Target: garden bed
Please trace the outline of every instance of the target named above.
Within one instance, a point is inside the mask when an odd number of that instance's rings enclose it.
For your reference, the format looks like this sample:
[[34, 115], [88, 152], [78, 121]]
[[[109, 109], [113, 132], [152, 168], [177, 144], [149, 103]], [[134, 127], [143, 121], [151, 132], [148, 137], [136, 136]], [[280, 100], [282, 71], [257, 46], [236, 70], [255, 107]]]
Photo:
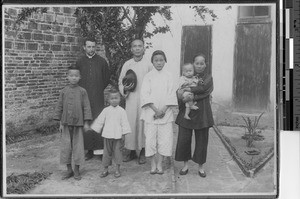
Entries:
[[272, 157], [274, 154], [274, 142], [275, 134], [274, 130], [263, 130], [262, 133], [264, 139], [260, 141], [254, 141], [254, 147], [261, 152], [257, 155], [248, 155], [245, 151], [250, 149], [246, 147], [246, 141], [242, 137], [245, 133], [245, 128], [241, 127], [221, 126], [213, 126], [216, 132], [227, 149], [233, 157], [233, 158], [237, 163], [245, 175], [249, 177], [253, 177]]
[[42, 181], [49, 177], [52, 174], [48, 172], [35, 172], [33, 173], [27, 173], [18, 175], [12, 174], [11, 175], [7, 177], [6, 182], [7, 180], [7, 194], [23, 194], [34, 187]]

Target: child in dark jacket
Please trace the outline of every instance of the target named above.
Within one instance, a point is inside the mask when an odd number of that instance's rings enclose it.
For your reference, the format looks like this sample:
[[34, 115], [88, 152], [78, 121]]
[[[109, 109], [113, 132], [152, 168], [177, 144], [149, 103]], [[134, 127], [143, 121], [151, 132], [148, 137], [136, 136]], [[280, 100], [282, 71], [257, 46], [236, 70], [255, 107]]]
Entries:
[[[55, 112], [54, 120], [59, 120], [60, 122], [61, 143], [60, 148], [60, 163], [67, 165], [67, 173], [61, 177], [63, 179], [67, 179], [73, 176], [75, 180], [80, 180], [81, 176], [79, 172], [79, 168], [84, 162], [84, 153], [83, 130], [89, 130], [89, 122], [92, 118], [90, 104], [86, 90], [78, 85], [80, 78], [80, 73], [79, 69], [74, 66], [68, 67], [68, 74], [67, 78], [70, 84], [61, 91]], [[71, 163], [72, 161], [72, 156], [75, 166], [73, 171]]]

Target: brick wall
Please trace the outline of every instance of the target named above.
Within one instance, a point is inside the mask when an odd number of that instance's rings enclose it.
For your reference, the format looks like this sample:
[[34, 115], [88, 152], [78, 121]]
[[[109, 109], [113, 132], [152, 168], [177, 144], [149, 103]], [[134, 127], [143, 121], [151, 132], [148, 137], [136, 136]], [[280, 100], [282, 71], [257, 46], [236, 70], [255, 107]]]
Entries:
[[75, 8], [63, 7], [53, 7], [48, 9], [47, 13], [41, 14], [34, 14], [25, 21], [20, 30], [16, 31], [12, 29], [13, 22], [20, 11], [18, 8], [5, 8], [5, 55], [4, 59], [5, 93], [5, 119], [7, 130], [14, 131], [26, 131], [38, 127], [38, 126], [52, 121], [51, 117], [61, 89], [66, 85], [66, 68], [75, 62], [82, 53], [81, 40], [78, 36], [79, 30], [76, 24], [76, 19], [73, 15]]

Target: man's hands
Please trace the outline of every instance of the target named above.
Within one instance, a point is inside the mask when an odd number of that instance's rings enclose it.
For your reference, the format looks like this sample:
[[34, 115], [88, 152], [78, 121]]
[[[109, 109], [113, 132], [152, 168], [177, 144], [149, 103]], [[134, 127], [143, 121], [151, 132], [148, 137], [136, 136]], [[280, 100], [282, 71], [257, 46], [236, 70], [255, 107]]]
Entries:
[[128, 85], [124, 86], [124, 91], [126, 92], [133, 88], [134, 84], [135, 83], [131, 83]]

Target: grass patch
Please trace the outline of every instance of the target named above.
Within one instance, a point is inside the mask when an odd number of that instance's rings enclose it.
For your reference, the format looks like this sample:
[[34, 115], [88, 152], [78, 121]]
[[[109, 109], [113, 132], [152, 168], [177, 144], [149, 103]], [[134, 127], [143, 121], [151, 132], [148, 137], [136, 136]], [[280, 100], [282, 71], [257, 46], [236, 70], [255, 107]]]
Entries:
[[53, 134], [58, 132], [59, 126], [58, 124], [54, 124], [50, 125], [45, 125], [38, 128], [32, 131], [25, 132], [18, 134], [10, 134], [6, 133], [6, 144], [10, 144], [27, 140], [32, 139], [38, 136], [44, 136]]
[[12, 174], [11, 175], [7, 177], [6, 182], [7, 180], [7, 194], [23, 194], [27, 192], [29, 190], [33, 188], [37, 184], [49, 177], [52, 173], [46, 172], [35, 172], [33, 173], [27, 173], [18, 175]]
[[262, 130], [262, 134], [265, 138], [264, 140], [258, 141], [253, 142], [255, 148], [257, 148], [261, 153], [257, 155], [248, 155], [245, 151], [249, 149], [246, 145], [246, 141], [241, 138], [244, 134], [245, 130], [241, 127], [217, 126], [215, 129], [218, 135], [239, 166], [246, 176], [252, 176], [260, 170], [265, 164], [274, 154], [274, 142], [275, 134], [274, 130]]

